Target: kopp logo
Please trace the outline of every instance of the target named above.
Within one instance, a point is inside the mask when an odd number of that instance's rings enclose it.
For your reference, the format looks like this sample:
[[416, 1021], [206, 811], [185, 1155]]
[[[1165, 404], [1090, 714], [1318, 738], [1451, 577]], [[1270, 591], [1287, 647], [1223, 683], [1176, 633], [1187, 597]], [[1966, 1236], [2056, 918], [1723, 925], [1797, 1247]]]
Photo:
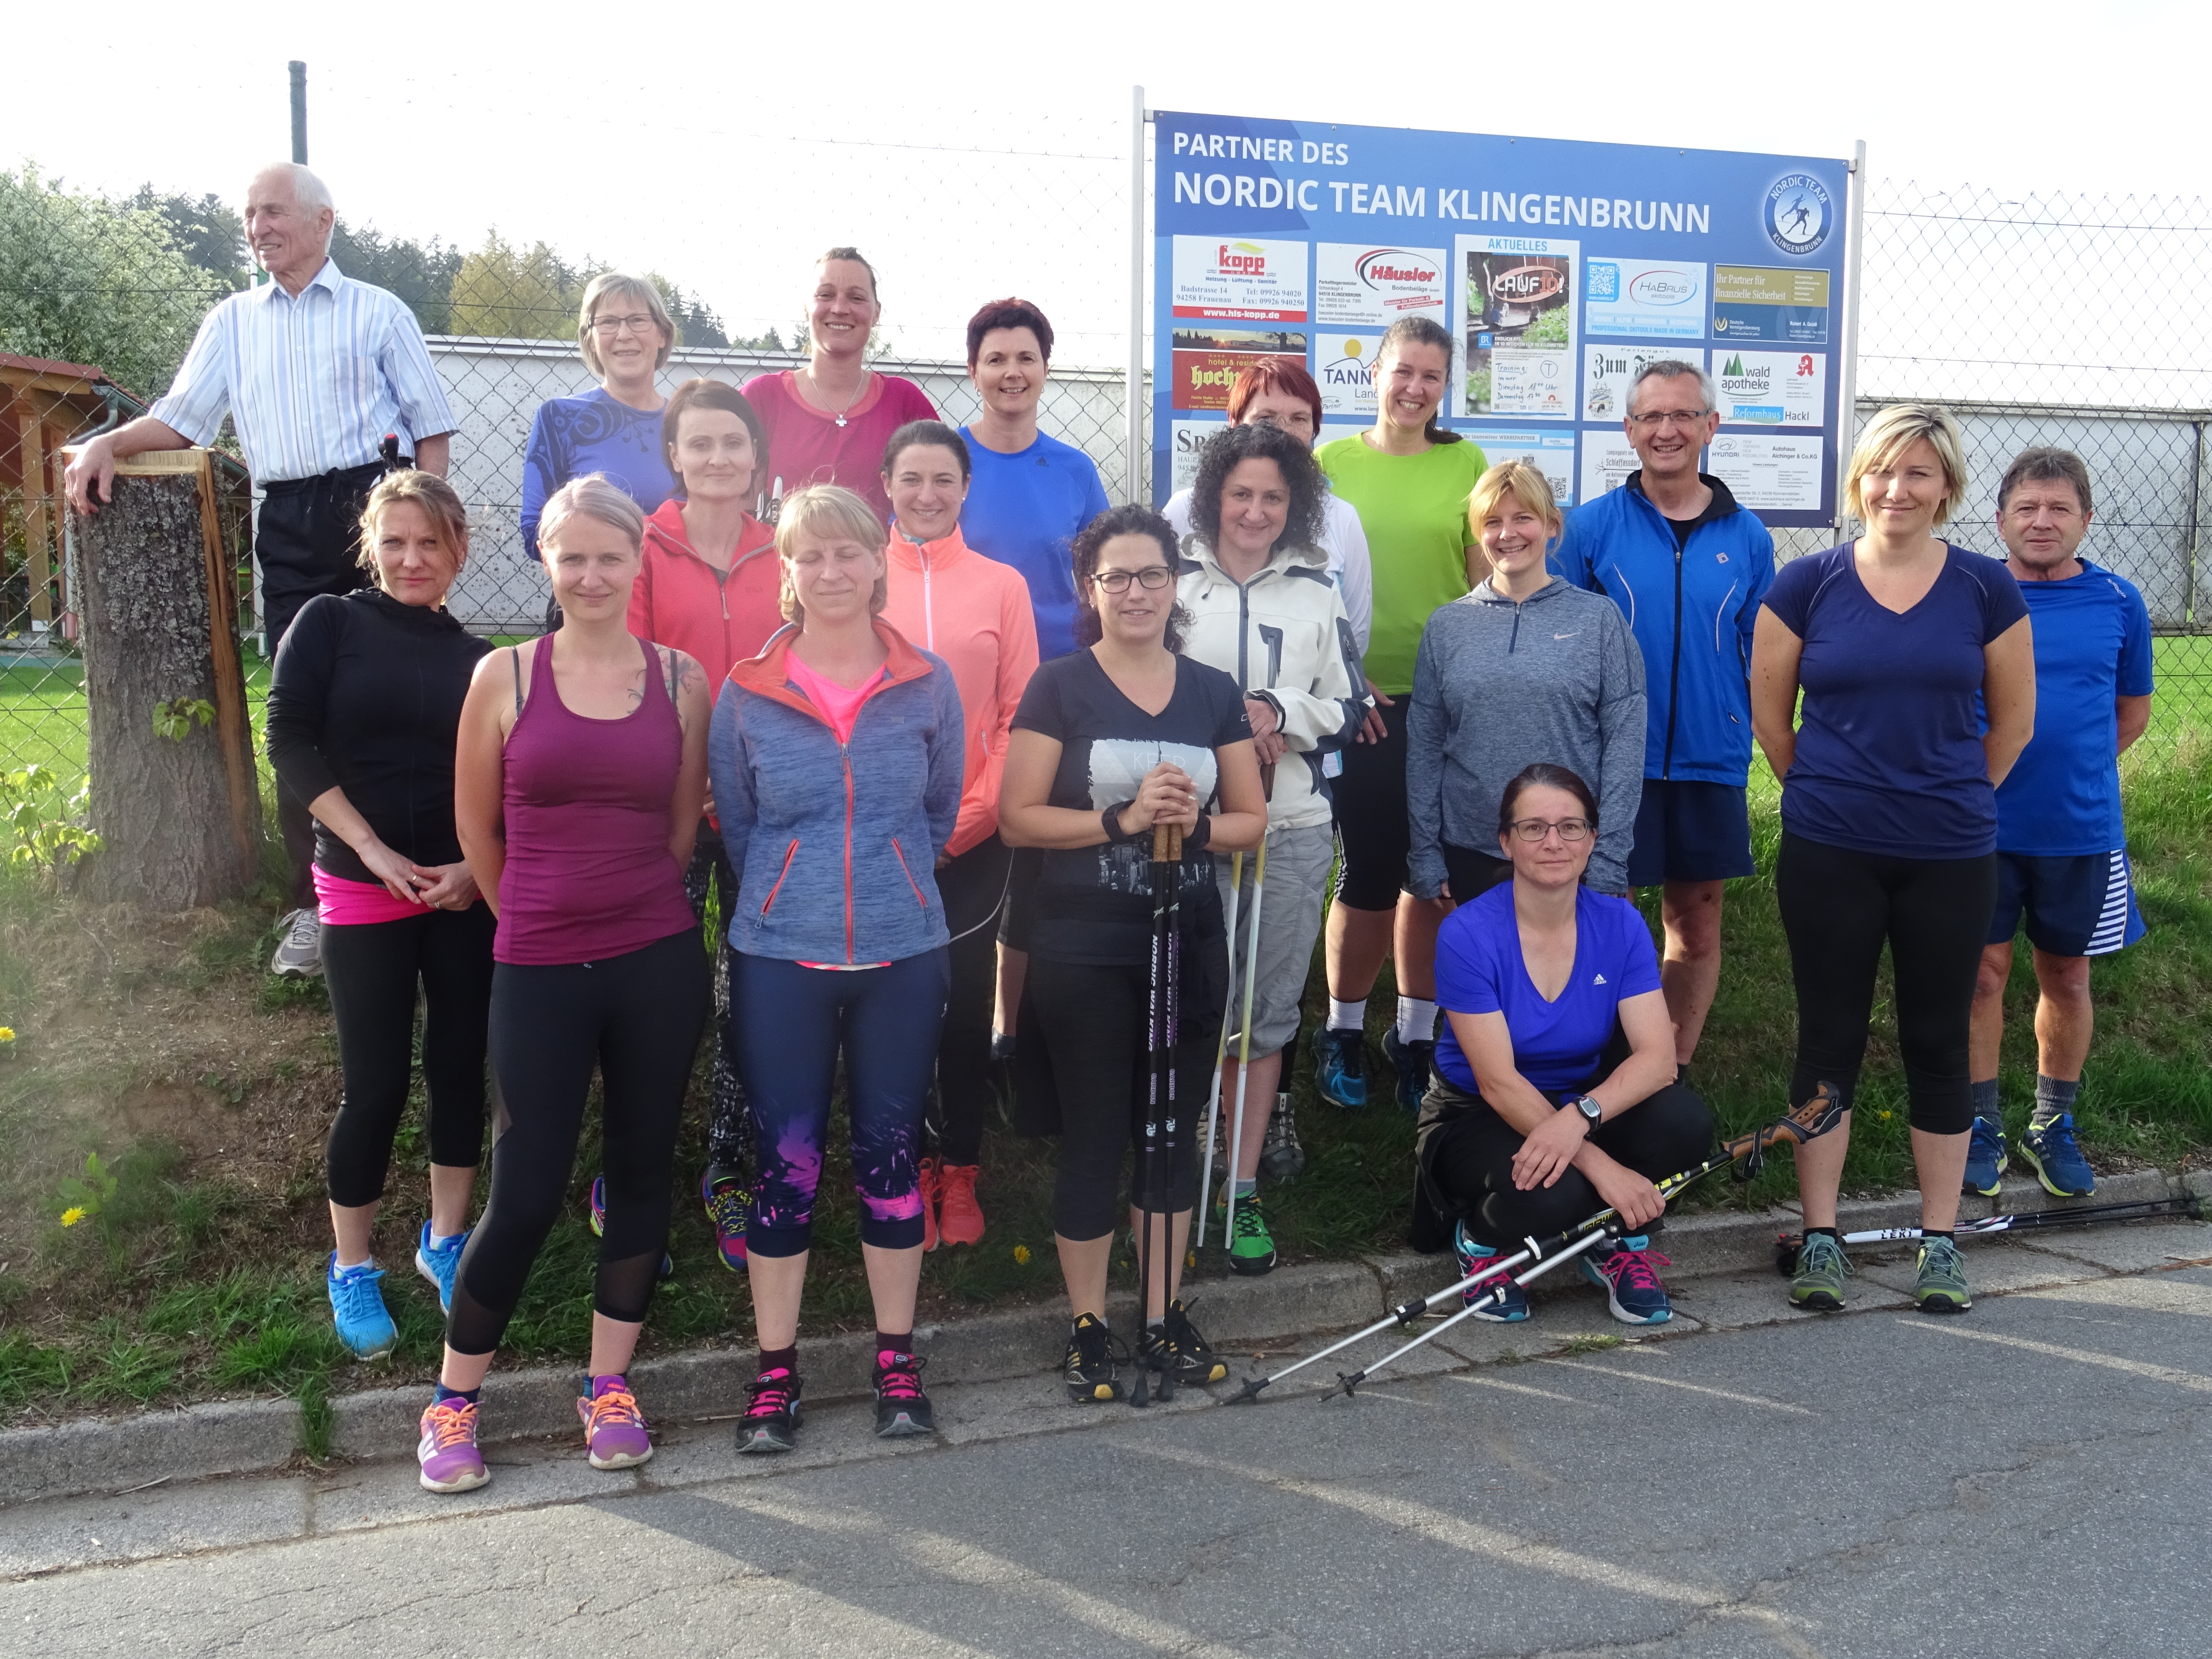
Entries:
[[1267, 269], [1265, 249], [1250, 242], [1240, 241], [1219, 245], [1217, 255], [1217, 268], [1223, 275], [1251, 277], [1265, 276]]
[[1823, 246], [1833, 222], [1831, 198], [1823, 183], [1808, 174], [1798, 173], [1784, 175], [1771, 186], [1764, 203], [1763, 222], [1771, 241], [1785, 253], [1800, 256], [1809, 255]]

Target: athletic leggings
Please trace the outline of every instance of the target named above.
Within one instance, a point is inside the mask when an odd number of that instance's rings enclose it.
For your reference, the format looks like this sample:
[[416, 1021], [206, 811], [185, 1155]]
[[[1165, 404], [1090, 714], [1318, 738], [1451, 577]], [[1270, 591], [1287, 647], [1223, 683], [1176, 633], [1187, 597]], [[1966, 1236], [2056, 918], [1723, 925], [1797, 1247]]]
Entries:
[[792, 1257], [809, 1249], [839, 1057], [843, 1054], [854, 1184], [860, 1206], [861, 1242], [890, 1250], [920, 1247], [925, 1236], [917, 1165], [925, 1100], [936, 1057], [948, 987], [947, 951], [941, 947], [878, 967], [840, 971], [732, 952], [730, 971], [734, 1020], [740, 1034], [739, 1064], [755, 1129], [758, 1169], [748, 1250], [767, 1258]]
[[1344, 771], [1332, 791], [1340, 852], [1334, 892], [1335, 901], [1358, 911], [1392, 912], [1407, 877], [1411, 834], [1407, 794], [1407, 742], [1405, 722], [1410, 696], [1401, 694], [1391, 707], [1378, 708], [1385, 734], [1378, 744], [1351, 743], [1344, 748]]
[[[1042, 1038], [1057, 1101], [1059, 1144], [1054, 1207], [1055, 1233], [1077, 1243], [1110, 1235], [1120, 1219], [1122, 1161], [1139, 1146], [1149, 1082], [1149, 974], [1146, 966], [1089, 965], [1031, 957], [1025, 1001], [1029, 1012], [1017, 1052], [1030, 1047], [1030, 1028]], [[1183, 939], [1180, 1036], [1174, 1057], [1180, 1146], [1171, 1169], [1156, 1169], [1149, 1183], [1140, 1159], [1128, 1201], [1156, 1212], [1181, 1212], [1195, 1204], [1206, 1102], [1227, 976], [1225, 940], [1218, 931], [1209, 939]]]
[[936, 1065], [937, 1086], [930, 1125], [944, 1162], [970, 1166], [978, 1162], [990, 1087], [990, 1042], [994, 1021], [998, 924], [1006, 899], [1013, 854], [995, 833], [937, 871], [936, 880], [951, 937], [950, 950], [951, 986]]
[[714, 1033], [714, 1056], [709, 1086], [707, 1147], [709, 1163], [739, 1169], [746, 1163], [751, 1129], [738, 1073], [735, 1034], [732, 1018], [726, 962], [721, 946], [726, 939], [739, 886], [721, 838], [711, 821], [702, 819], [692, 859], [684, 878], [684, 890], [694, 913], [704, 925], [710, 891], [717, 900], [717, 928], [712, 951], [715, 964], [712, 990]]
[[602, 1079], [603, 1152], [606, 1206], [593, 1300], [595, 1312], [626, 1323], [641, 1322], [647, 1311], [669, 1225], [675, 1144], [684, 1098], [709, 1002], [708, 969], [697, 931], [689, 928], [634, 951], [592, 962], [550, 966], [497, 964], [490, 1003], [490, 1048], [509, 1119], [494, 1143], [489, 1201], [463, 1254], [447, 1326], [447, 1343], [458, 1353], [477, 1356], [496, 1349], [538, 1255], [566, 1200], [594, 1064]]
[[327, 1143], [327, 1189], [331, 1202], [345, 1208], [376, 1203], [384, 1194], [392, 1144], [409, 1092], [418, 983], [424, 1003], [422, 1070], [428, 1096], [430, 1163], [473, 1170], [480, 1161], [483, 1133], [487, 1024], [493, 975], [492, 945], [495, 922], [489, 906], [480, 902], [460, 912], [439, 909], [384, 923], [325, 926], [321, 937], [325, 981], [337, 1024], [344, 1093]]
[[[1511, 1247], [1528, 1236], [1541, 1240], [1567, 1230], [1607, 1206], [1606, 1202], [1583, 1173], [1571, 1167], [1553, 1185], [1522, 1191], [1515, 1186], [1510, 1165], [1526, 1138], [1480, 1097], [1439, 1079], [1432, 1086], [1427, 1110], [1442, 1103], [1458, 1109], [1425, 1133], [1418, 1156], [1424, 1187], [1416, 1201], [1417, 1214], [1429, 1204], [1446, 1219], [1463, 1216], [1476, 1242], [1495, 1248]], [[1686, 1087], [1675, 1083], [1601, 1125], [1589, 1138], [1619, 1163], [1656, 1182], [1703, 1162], [1712, 1143], [1715, 1117], [1702, 1099]]]
[[1967, 1042], [1971, 1007], [1981, 954], [1996, 898], [1996, 856], [1931, 860], [1874, 854], [1814, 842], [1784, 831], [1776, 866], [1776, 897], [1791, 950], [1800, 1034], [1790, 1098], [1802, 1103], [1823, 1080], [1839, 1086], [1848, 1103], [1855, 1089], [1867, 1039], [1878, 965], [1885, 939], [1891, 948], [1899, 1049], [1907, 1078], [1911, 1127], [1935, 1134], [1964, 1133], [1972, 1123]]

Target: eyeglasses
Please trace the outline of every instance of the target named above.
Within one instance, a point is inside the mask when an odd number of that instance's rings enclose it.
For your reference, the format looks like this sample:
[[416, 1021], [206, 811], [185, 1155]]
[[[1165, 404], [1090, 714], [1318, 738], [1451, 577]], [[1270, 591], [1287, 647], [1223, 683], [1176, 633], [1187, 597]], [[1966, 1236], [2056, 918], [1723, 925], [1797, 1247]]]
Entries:
[[655, 321], [649, 314], [631, 314], [620, 317], [594, 318], [591, 325], [600, 335], [611, 337], [625, 331], [640, 335], [646, 335], [658, 331]]
[[1165, 565], [1146, 568], [1139, 571], [1110, 569], [1096, 573], [1093, 579], [1098, 587], [1110, 593], [1122, 593], [1127, 591], [1133, 580], [1147, 591], [1155, 591], [1169, 586], [1175, 574]]
[[1631, 422], [1647, 431], [1657, 431], [1671, 425], [1686, 430], [1693, 429], [1710, 417], [1711, 410], [1700, 410], [1694, 411], [1660, 411], [1629, 416]]
[[1514, 821], [1510, 827], [1516, 838], [1522, 842], [1533, 844], [1541, 842], [1550, 831], [1556, 830], [1563, 842], [1571, 844], [1579, 843], [1589, 836], [1593, 827], [1588, 819], [1574, 817], [1554, 822], [1533, 818]]

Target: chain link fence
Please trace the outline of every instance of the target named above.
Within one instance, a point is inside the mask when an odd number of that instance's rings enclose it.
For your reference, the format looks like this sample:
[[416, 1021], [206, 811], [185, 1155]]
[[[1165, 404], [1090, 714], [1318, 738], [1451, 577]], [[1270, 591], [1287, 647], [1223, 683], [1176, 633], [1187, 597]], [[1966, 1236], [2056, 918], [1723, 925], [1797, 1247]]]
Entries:
[[[2060, 443], [2081, 453], [2097, 483], [2091, 554], [2142, 587], [2160, 631], [2157, 738], [2212, 728], [2212, 629], [2199, 599], [2198, 554], [2212, 507], [2204, 486], [2205, 426], [2212, 413], [2212, 209], [2203, 201], [2065, 197], [2022, 198], [1879, 181], [1866, 203], [1857, 415], [1906, 398], [1947, 403], [1965, 422], [1978, 487], [1951, 533], [1965, 544], [1995, 551], [1994, 485], [2011, 456], [2031, 444]], [[1091, 455], [1112, 497], [1124, 496], [1129, 167], [1126, 125], [1070, 117], [1019, 153], [708, 132], [692, 136], [744, 143], [750, 176], [784, 181], [746, 221], [751, 257], [725, 283], [707, 241], [676, 251], [697, 266], [659, 281], [684, 335], [662, 384], [702, 374], [734, 382], [799, 364], [812, 260], [824, 247], [856, 241], [881, 270], [884, 307], [875, 367], [915, 379], [949, 421], [967, 422], [980, 406], [964, 371], [964, 323], [984, 301], [1015, 293], [1043, 307], [1059, 335], [1041, 424]], [[84, 712], [73, 635], [60, 483], [62, 445], [137, 414], [167, 387], [203, 315], [249, 280], [235, 210], [216, 196], [110, 198], [55, 185], [27, 167], [0, 175], [0, 773], [36, 765], [70, 785], [83, 769]], [[393, 289], [416, 310], [458, 420], [453, 471], [477, 526], [471, 563], [453, 603], [470, 626], [488, 635], [534, 632], [544, 611], [544, 580], [523, 552], [518, 522], [523, 453], [538, 406], [593, 384], [574, 346], [575, 297], [599, 262], [492, 237], [473, 252], [350, 228], [343, 221], [332, 250], [343, 270]], [[250, 591], [250, 483], [228, 464], [221, 517]], [[1826, 544], [1832, 532], [1779, 533], [1784, 557]]]

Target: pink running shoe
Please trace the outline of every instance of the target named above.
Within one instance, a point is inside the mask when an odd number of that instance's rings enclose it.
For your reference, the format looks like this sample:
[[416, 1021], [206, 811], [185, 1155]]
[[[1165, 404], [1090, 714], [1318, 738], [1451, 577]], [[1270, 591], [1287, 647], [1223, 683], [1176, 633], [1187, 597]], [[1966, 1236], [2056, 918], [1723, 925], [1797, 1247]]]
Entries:
[[420, 1419], [421, 1436], [417, 1449], [421, 1486], [434, 1492], [448, 1493], [469, 1491], [486, 1484], [490, 1478], [477, 1443], [478, 1407], [464, 1399], [434, 1401]]
[[577, 1400], [578, 1413], [586, 1428], [589, 1462], [595, 1469], [615, 1469], [633, 1467], [650, 1460], [653, 1451], [645, 1420], [623, 1375], [608, 1375], [590, 1378], [590, 1394]]

